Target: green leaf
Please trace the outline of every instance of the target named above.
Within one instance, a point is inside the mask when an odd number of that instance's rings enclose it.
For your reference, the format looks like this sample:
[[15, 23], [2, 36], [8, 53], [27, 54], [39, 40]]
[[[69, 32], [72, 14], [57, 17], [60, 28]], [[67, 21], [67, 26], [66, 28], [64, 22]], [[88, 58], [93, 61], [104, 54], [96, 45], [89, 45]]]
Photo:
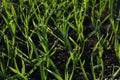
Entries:
[[17, 70], [11, 67], [9, 67], [10, 70], [18, 75], [25, 80], [28, 80], [27, 77], [26, 77]]
[[45, 69], [54, 76], [56, 77], [54, 78], [57, 78], [59, 80], [63, 80], [61, 76], [58, 74], [48, 69]]
[[15, 9], [13, 5], [11, 7], [11, 11], [14, 18], [16, 19], [17, 17]]
[[21, 73], [24, 74], [25, 74], [25, 63], [21, 57], [22, 63], [22, 68]]

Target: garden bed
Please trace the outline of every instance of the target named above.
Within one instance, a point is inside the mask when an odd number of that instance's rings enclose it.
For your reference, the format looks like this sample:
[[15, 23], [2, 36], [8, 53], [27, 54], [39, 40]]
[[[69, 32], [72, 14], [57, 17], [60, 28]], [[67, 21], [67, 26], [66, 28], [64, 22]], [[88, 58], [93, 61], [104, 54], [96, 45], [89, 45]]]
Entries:
[[86, 0], [81, 1], [75, 0], [58, 1], [52, 0], [40, 0], [42, 1], [37, 0], [31, 1], [33, 0], [21, 0], [17, 1], [3, 0], [0, 8], [0, 80], [8, 79], [9, 80], [13, 79], [22, 80], [85, 80], [99, 80], [97, 79], [105, 80], [109, 80], [107, 79], [113, 80], [115, 79], [120, 80], [120, 29], [119, 22], [120, 14], [119, 7], [118, 3], [120, 3], [118, 0], [101, 0], [96, 2], [96, 0], [90, 0], [92, 1]]

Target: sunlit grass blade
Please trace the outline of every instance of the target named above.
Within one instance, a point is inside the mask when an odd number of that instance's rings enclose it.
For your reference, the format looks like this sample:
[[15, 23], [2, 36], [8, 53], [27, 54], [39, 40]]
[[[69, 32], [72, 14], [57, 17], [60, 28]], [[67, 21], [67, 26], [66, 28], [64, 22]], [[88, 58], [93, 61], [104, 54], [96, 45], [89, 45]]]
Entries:
[[28, 77], [39, 67], [42, 62], [42, 60], [38, 60], [38, 61], [34, 66], [27, 74], [26, 76]]
[[48, 69], [46, 69], [47, 71], [56, 77], [56, 79], [61, 80], [63, 80], [59, 75], [52, 71]]
[[25, 74], [25, 63], [21, 57], [22, 64], [21, 73], [24, 74]]
[[93, 80], [96, 80], [96, 75], [94, 67], [93, 58], [93, 53], [91, 56], [91, 68], [92, 72]]
[[18, 75], [25, 80], [28, 80], [27, 77], [26, 77], [21, 73], [12, 67], [9, 67], [9, 69]]
[[66, 64], [65, 73], [65, 80], [69, 80], [69, 73], [68, 72], [69, 64], [71, 60], [70, 56]]
[[84, 64], [85, 60], [83, 63], [80, 59], [80, 66], [82, 70], [83, 74], [85, 80], [89, 80], [85, 71], [84, 66]]
[[118, 68], [116, 72], [113, 73], [111, 78], [110, 79], [110, 80], [114, 80], [117, 75], [119, 75], [120, 71], [120, 68]]
[[54, 34], [54, 33], [48, 26], [48, 32], [51, 34], [61, 42], [64, 44], [66, 44], [64, 42], [61, 38]]
[[61, 75], [57, 69], [57, 68], [51, 59], [49, 59], [50, 65], [51, 66], [53, 67], [55, 72], [51, 71], [51, 70], [46, 68], [46, 70], [54, 76], [55, 76], [55, 78], [59, 80], [63, 80], [61, 76]]

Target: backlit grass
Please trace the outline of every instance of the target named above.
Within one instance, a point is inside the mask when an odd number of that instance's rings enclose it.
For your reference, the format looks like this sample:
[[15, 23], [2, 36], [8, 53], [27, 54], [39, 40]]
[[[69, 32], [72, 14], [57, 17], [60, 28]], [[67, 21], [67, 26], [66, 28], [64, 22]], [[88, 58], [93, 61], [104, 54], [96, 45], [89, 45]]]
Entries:
[[[15, 80], [13, 79], [22, 80], [32, 80], [32, 76], [35, 72], [39, 75], [37, 79], [42, 80], [56, 79], [61, 80], [73, 80], [74, 75], [79, 75], [74, 73], [78, 69], [80, 70], [85, 80], [89, 80], [90, 79], [94, 80], [98, 79], [103, 80], [106, 78], [105, 67], [104, 57], [103, 54], [106, 54], [105, 51], [112, 50], [116, 56], [118, 64], [120, 64], [120, 38], [119, 40], [120, 35], [119, 22], [120, 16], [120, 12], [118, 8], [119, 6], [119, 1], [117, 0], [80, 0], [82, 1], [76, 0], [21, 0], [17, 1], [7, 0], [2, 0], [0, 7], [0, 79]], [[53, 56], [57, 58], [56, 54], [67, 54], [69, 55], [64, 57], [66, 57], [66, 62], [64, 66], [64, 70], [62, 74], [57, 64], [61, 61], [53, 61]], [[113, 71], [109, 77], [110, 80], [114, 80], [115, 78], [120, 76], [120, 65], [108, 65], [109, 68], [113, 70]], [[88, 42], [93, 36], [94, 38], [93, 43], [94, 41], [93, 47], [89, 47], [90, 51], [86, 51], [86, 47], [90, 45]], [[89, 63], [91, 72], [88, 73], [85, 67], [87, 60], [90, 56]], [[82, 58], [86, 53], [90, 53], [84, 59]], [[104, 28], [106, 29], [105, 33], [101, 32]], [[90, 28], [93, 31], [89, 31]], [[86, 31], [84, 30], [89, 29]], [[49, 76], [52, 75], [52, 77]], [[91, 75], [91, 77], [88, 76]], [[63, 64], [59, 65], [60, 66]]]

